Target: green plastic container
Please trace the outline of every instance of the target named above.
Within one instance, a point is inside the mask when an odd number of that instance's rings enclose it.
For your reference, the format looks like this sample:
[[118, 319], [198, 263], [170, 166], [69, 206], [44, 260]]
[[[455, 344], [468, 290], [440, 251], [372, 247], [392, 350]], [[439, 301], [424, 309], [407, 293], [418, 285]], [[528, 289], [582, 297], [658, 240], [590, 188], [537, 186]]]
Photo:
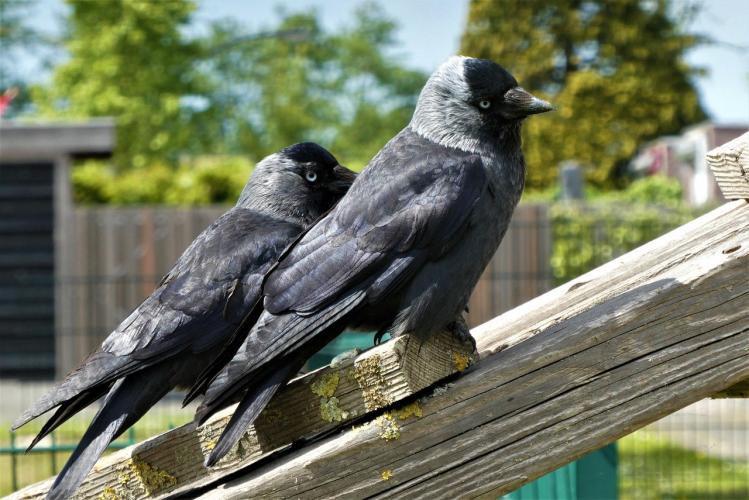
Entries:
[[579, 460], [560, 468], [513, 492], [501, 498], [507, 500], [617, 500], [617, 452], [616, 445], [612, 444], [589, 454]]

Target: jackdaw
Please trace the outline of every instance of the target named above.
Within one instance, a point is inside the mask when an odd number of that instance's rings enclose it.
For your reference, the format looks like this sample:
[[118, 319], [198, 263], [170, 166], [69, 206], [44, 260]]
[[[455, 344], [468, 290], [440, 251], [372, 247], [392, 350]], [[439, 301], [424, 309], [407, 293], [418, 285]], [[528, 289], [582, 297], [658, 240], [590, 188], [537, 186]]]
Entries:
[[234, 331], [249, 311], [259, 302], [262, 278], [287, 246], [340, 199], [356, 177], [322, 147], [313, 143], [302, 143], [288, 147], [258, 163], [236, 205], [220, 217], [194, 240], [150, 296], [121, 323], [83, 363], [15, 421], [14, 429], [56, 407], [57, 411], [46, 423], [29, 448], [77, 412], [106, 394], [103, 405], [49, 491], [48, 498], [66, 498], [75, 491], [109, 443], [134, 423], [174, 387], [191, 387], [200, 373], [232, 339]]
[[522, 89], [511, 74], [492, 61], [456, 56], [444, 62], [428, 80], [420, 95], [410, 124], [385, 145], [355, 182], [339, 204], [296, 242], [264, 280], [264, 310], [231, 362], [220, 371], [209, 387], [196, 419], [201, 422], [232, 398], [244, 397], [205, 464], [212, 465], [232, 447], [277, 389], [285, 383], [307, 356], [349, 327], [399, 335], [409, 333], [422, 340], [440, 330], [448, 329], [463, 340], [472, 340], [462, 316], [474, 286], [505, 233], [524, 186], [525, 165], [521, 149], [521, 122], [529, 115], [552, 110], [551, 105]]

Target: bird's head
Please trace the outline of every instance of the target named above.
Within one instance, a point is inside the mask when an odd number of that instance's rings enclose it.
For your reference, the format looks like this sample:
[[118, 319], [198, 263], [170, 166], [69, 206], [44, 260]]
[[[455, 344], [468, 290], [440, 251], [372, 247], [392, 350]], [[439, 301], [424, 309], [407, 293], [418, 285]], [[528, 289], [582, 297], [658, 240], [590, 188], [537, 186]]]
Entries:
[[549, 103], [534, 96], [519, 86], [515, 78], [501, 66], [489, 60], [456, 56], [452, 56], [431, 75], [420, 94], [411, 124], [412, 128], [419, 134], [443, 145], [474, 152], [481, 150], [483, 146], [501, 141], [507, 130], [517, 130], [522, 119], [532, 114], [542, 113], [553, 109]]
[[243, 191], [237, 204], [244, 207], [270, 212], [274, 215], [299, 219], [309, 224], [330, 209], [347, 191], [356, 177], [355, 173], [339, 164], [337, 160], [329, 151], [315, 143], [307, 142], [295, 144], [267, 157], [257, 164], [249, 181]]

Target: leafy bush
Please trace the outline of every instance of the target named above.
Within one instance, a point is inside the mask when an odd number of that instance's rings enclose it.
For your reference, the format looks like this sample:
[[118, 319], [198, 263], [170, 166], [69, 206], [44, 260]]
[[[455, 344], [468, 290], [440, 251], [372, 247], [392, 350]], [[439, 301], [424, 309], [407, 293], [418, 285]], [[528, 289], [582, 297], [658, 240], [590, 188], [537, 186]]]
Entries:
[[250, 161], [242, 157], [201, 157], [180, 163], [175, 169], [163, 164], [153, 164], [144, 169], [132, 169], [119, 173], [110, 165], [99, 161], [88, 161], [75, 166], [72, 173], [74, 200], [82, 204], [111, 204], [115, 205], [144, 204], [196, 205], [222, 203], [232, 203], [236, 200], [252, 171], [253, 166]]
[[555, 281], [561, 283], [572, 279], [693, 219], [700, 212], [682, 203], [682, 188], [677, 180], [662, 176], [653, 176], [635, 180], [626, 190], [601, 193], [591, 190], [586, 191], [589, 202], [560, 202], [552, 204], [550, 210], [553, 244], [551, 266]]
[[556, 283], [562, 283], [574, 278], [665, 233], [687, 222], [695, 217], [696, 211], [685, 206], [656, 205], [634, 202], [611, 201], [600, 200], [588, 203], [556, 203], [551, 206], [550, 213], [553, 246], [551, 261], [552, 272]]

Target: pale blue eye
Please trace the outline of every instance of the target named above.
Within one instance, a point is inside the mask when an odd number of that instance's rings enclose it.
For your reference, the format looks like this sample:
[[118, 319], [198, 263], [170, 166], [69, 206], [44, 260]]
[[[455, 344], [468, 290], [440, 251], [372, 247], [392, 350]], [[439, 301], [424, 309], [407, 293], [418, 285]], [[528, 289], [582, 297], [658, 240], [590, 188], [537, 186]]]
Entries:
[[316, 173], [312, 171], [308, 171], [305, 175], [306, 180], [310, 182], [315, 182], [317, 179], [317, 175]]
[[489, 109], [491, 106], [491, 102], [488, 100], [482, 100], [479, 102], [479, 106], [483, 109]]

